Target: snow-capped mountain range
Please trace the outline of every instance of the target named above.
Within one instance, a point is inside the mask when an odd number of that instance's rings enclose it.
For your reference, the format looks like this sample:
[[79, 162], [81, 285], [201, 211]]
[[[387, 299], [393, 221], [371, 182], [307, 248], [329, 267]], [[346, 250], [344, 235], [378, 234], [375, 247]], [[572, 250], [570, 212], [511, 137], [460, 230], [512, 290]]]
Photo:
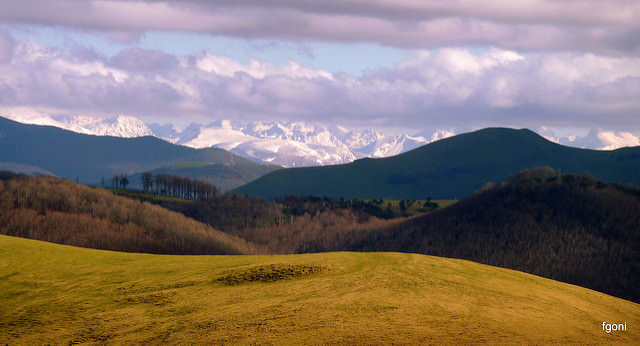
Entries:
[[[362, 131], [352, 131], [340, 126], [327, 126], [302, 122], [255, 122], [243, 123], [224, 120], [213, 122], [205, 125], [193, 124], [182, 130], [171, 124], [146, 124], [139, 119], [129, 116], [120, 116], [112, 118], [95, 118], [87, 116], [52, 116], [39, 114], [26, 116], [11, 115], [6, 118], [23, 123], [53, 126], [84, 134], [132, 137], [152, 135], [176, 144], [197, 148], [218, 147], [259, 162], [270, 163], [287, 167], [327, 165], [345, 163], [366, 157], [383, 157], [395, 155], [428, 143], [430, 140], [422, 136], [394, 135], [371, 129]], [[440, 131], [435, 137], [454, 135], [449, 131]]]
[[[205, 125], [193, 124], [182, 130], [171, 124], [146, 124], [137, 118], [129, 116], [121, 116], [110, 118], [102, 118], [86, 116], [52, 116], [40, 114], [27, 116], [19, 115], [5, 116], [15, 121], [31, 124], [54, 126], [85, 134], [125, 137], [136, 137], [152, 135], [173, 143], [196, 148], [218, 147], [259, 162], [270, 163], [288, 167], [327, 165], [345, 163], [366, 157], [386, 157], [396, 155], [434, 141], [455, 135], [452, 130], [444, 129], [425, 130], [412, 136], [406, 134], [398, 135], [387, 133], [374, 129], [355, 131], [336, 125], [329, 126], [304, 122], [253, 122], [243, 123], [226, 120], [216, 121]], [[640, 139], [630, 133], [605, 131], [593, 129], [584, 137], [569, 136], [565, 137], [558, 137], [551, 131], [543, 127], [537, 131], [543, 136], [555, 142], [570, 146], [594, 149], [614, 149], [618, 147], [640, 145]]]
[[418, 147], [428, 142], [427, 138], [402, 135], [391, 135], [376, 130], [352, 131], [340, 126], [328, 126], [303, 122], [258, 122], [242, 123], [223, 120], [204, 125], [192, 124], [182, 131], [165, 125], [151, 124], [150, 128], [157, 136], [178, 144], [196, 148], [217, 147], [230, 151], [238, 155], [260, 161], [290, 167], [340, 164], [366, 157], [384, 157], [394, 155]]

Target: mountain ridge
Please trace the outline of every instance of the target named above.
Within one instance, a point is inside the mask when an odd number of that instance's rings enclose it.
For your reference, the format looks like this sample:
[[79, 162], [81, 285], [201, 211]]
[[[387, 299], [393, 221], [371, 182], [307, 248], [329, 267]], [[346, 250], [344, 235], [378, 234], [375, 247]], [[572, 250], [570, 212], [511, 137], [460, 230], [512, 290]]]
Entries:
[[[391, 134], [376, 129], [350, 130], [337, 124], [327, 125], [302, 121], [262, 121], [242, 122], [227, 120], [219, 120], [204, 124], [192, 123], [183, 129], [171, 124], [146, 123], [134, 117], [122, 115], [110, 118], [83, 116], [51, 116], [44, 114], [18, 115], [11, 114], [8, 118], [23, 123], [54, 126], [80, 133], [98, 135], [107, 135], [130, 138], [151, 135], [173, 143], [196, 148], [218, 147], [259, 163], [269, 163], [287, 167], [320, 166], [347, 163], [364, 157], [389, 157], [456, 134], [452, 129], [436, 128], [425, 129], [413, 134]], [[609, 131], [593, 128], [584, 136], [567, 135], [558, 136], [550, 129], [542, 126], [536, 132], [550, 141], [573, 147], [610, 150], [622, 147], [640, 145], [640, 139], [630, 133]]]
[[[238, 164], [252, 166], [262, 171], [265, 167], [245, 158], [240, 157], [219, 148], [196, 149], [172, 144], [161, 139], [151, 136], [128, 138], [108, 136], [96, 136], [77, 133], [51, 126], [26, 125], [0, 117], [0, 162], [6, 162], [33, 166], [51, 172], [60, 177], [76, 180], [88, 184], [96, 184], [103, 178], [109, 179], [114, 175], [136, 173], [173, 165], [182, 162], [200, 162], [214, 164], [220, 163], [233, 165]], [[269, 166], [274, 170], [279, 166]]]
[[524, 129], [518, 130], [506, 128], [488, 128], [443, 139], [393, 157], [377, 159], [361, 159], [349, 164], [319, 167], [289, 168], [270, 173], [233, 191], [240, 193], [268, 197], [291, 194], [368, 199], [423, 199], [429, 197], [437, 199], [453, 199], [468, 196], [488, 182], [501, 181], [521, 170], [537, 166], [550, 166], [568, 173], [590, 173], [602, 180], [640, 185], [640, 178], [631, 173], [640, 169], [640, 147], [619, 149], [612, 151], [601, 151], [568, 147], [551, 142], [530, 130]]

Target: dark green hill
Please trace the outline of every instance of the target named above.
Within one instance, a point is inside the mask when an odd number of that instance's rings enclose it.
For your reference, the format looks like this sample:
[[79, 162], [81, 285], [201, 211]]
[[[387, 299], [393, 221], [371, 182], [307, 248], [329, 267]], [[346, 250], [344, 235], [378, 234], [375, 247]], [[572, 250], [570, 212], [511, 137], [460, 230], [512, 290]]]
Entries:
[[[464, 199], [449, 207], [398, 223], [390, 223], [355, 233], [347, 246], [339, 246], [339, 250], [364, 251], [390, 251], [409, 252], [466, 259], [486, 264], [514, 269], [586, 287], [627, 299], [640, 301], [640, 190], [605, 183], [581, 176], [568, 175], [545, 179], [550, 175], [530, 176], [526, 172], [512, 182], [506, 183]], [[316, 248], [325, 251], [337, 250], [331, 248]]]
[[[126, 138], [84, 135], [53, 127], [22, 124], [0, 117], [0, 161], [33, 166], [49, 171], [57, 176], [91, 184], [100, 182], [102, 177], [107, 179], [116, 174], [128, 174], [147, 171], [184, 162], [202, 162], [206, 164], [226, 164], [241, 165], [244, 172], [249, 171], [255, 168], [256, 172], [265, 172], [264, 166], [217, 148], [196, 149], [175, 145], [154, 137]], [[238, 186], [241, 179], [236, 178], [233, 183], [225, 183], [229, 186]], [[246, 182], [252, 179], [241, 181]]]
[[636, 174], [640, 169], [640, 147], [619, 149], [614, 151], [601, 151], [572, 148], [550, 142], [531, 131], [500, 128], [489, 128], [441, 140], [390, 158], [359, 160], [349, 164], [332, 166], [284, 169], [273, 172], [235, 190], [239, 193], [271, 197], [295, 194], [367, 199], [381, 198], [394, 199], [422, 199], [429, 197], [440, 199], [460, 198], [469, 195], [490, 181], [500, 181], [524, 169], [537, 166], [549, 166], [560, 169], [565, 173], [589, 173], [601, 180], [640, 185], [640, 175]]

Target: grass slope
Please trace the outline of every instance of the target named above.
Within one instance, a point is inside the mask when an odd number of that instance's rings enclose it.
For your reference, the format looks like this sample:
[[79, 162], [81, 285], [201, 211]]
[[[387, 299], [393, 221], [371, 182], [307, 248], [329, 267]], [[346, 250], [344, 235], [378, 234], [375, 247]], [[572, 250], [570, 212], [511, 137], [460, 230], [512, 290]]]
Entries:
[[263, 166], [218, 148], [196, 149], [175, 145], [154, 137], [125, 138], [85, 135], [53, 127], [22, 124], [0, 117], [0, 161], [34, 166], [52, 172], [57, 176], [91, 184], [100, 182], [103, 176], [107, 181], [116, 174], [141, 172], [185, 162], [228, 163], [240, 164], [247, 167], [253, 167], [258, 171], [264, 170]]
[[[79, 248], [0, 235], [0, 343], [16, 344], [77, 343], [247, 343], [325, 344], [418, 343], [637, 343], [640, 339], [640, 305], [583, 288], [514, 271], [458, 260], [411, 254], [385, 253], [332, 253], [282, 256], [171, 256], [119, 253]], [[608, 333], [602, 331], [602, 321], [627, 323], [628, 330]]]
[[360, 160], [344, 165], [284, 169], [273, 172], [235, 190], [239, 193], [271, 197], [295, 194], [367, 199], [423, 199], [430, 197], [437, 199], [454, 199], [468, 196], [489, 181], [498, 182], [524, 169], [537, 166], [549, 166], [560, 169], [565, 173], [581, 174], [589, 172], [599, 179], [614, 182], [640, 184], [640, 175], [635, 174], [640, 168], [640, 147], [619, 149], [614, 151], [600, 151], [571, 148], [550, 142], [529, 130], [518, 130], [502, 128], [489, 128], [444, 139], [390, 158]]

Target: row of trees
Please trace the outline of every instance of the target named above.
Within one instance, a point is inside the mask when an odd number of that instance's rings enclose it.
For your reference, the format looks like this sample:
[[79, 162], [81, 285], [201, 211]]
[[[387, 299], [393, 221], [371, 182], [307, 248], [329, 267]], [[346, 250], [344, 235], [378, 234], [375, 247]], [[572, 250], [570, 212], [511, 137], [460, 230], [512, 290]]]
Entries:
[[[130, 183], [128, 178], [127, 175], [121, 174], [120, 175], [116, 175], [111, 179], [112, 185], [112, 187], [117, 189], [119, 188], [126, 189], [129, 184]], [[102, 184], [104, 187], [104, 178]]]
[[[393, 207], [391, 201], [377, 200], [361, 200], [357, 199], [349, 200], [345, 200], [344, 198], [336, 199], [329, 197], [322, 197], [298, 195], [292, 195], [277, 198], [274, 200], [278, 203], [283, 205], [283, 211], [285, 215], [289, 215], [300, 216], [305, 214], [318, 215], [327, 210], [349, 209], [358, 214], [370, 215], [382, 219], [389, 219], [408, 216], [408, 209], [414, 206], [419, 201], [411, 200], [400, 200], [397, 208]], [[430, 197], [426, 201], [419, 205], [418, 212], [427, 212], [432, 211], [438, 208], [438, 204], [432, 201]]]
[[194, 179], [187, 177], [178, 176], [163, 174], [159, 174], [154, 177], [151, 173], [146, 172], [142, 174], [142, 183], [143, 191], [150, 192], [155, 188], [155, 192], [160, 195], [185, 199], [190, 200], [207, 200], [219, 195], [218, 189], [214, 185], [202, 180]]
[[[162, 174], [154, 175], [149, 172], [145, 172], [141, 174], [142, 190], [145, 192], [154, 192], [158, 195], [185, 199], [190, 200], [206, 200], [215, 197], [219, 195], [219, 191], [214, 185], [202, 180], [194, 179], [187, 177]], [[123, 174], [116, 175], [111, 178], [111, 186], [116, 189], [127, 189], [130, 183], [128, 176]], [[104, 177], [101, 184], [105, 186]]]

